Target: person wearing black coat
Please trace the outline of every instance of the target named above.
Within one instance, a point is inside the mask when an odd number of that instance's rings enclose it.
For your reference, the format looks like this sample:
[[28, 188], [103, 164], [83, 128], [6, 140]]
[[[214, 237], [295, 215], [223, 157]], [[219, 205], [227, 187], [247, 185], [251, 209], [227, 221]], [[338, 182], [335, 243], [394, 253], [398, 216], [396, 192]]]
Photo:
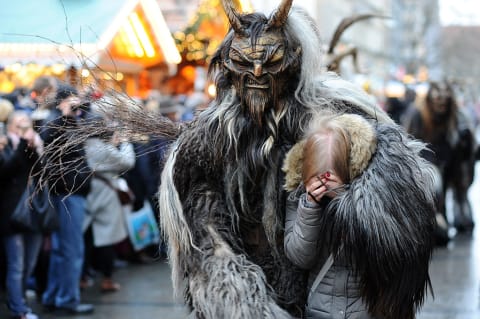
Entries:
[[42, 148], [41, 138], [33, 131], [32, 122], [26, 112], [16, 111], [9, 118], [7, 127], [8, 133], [8, 143], [1, 152], [0, 171], [0, 234], [7, 262], [5, 284], [7, 292], [7, 304], [12, 318], [25, 319], [36, 319], [37, 317], [28, 306], [24, 296], [27, 280], [34, 269], [42, 241], [42, 236], [40, 232], [22, 230], [11, 223], [11, 217], [20, 201], [29, 181], [29, 177], [39, 158]]
[[82, 227], [86, 212], [86, 197], [90, 189], [91, 172], [87, 164], [83, 147], [83, 143], [69, 143], [72, 133], [79, 124], [77, 117], [78, 108], [81, 103], [76, 89], [66, 84], [60, 84], [57, 89], [56, 97], [57, 107], [50, 114], [40, 131], [40, 135], [44, 141], [46, 150], [46, 165], [45, 170], [51, 193], [52, 201], [59, 215], [60, 226], [58, 230], [52, 233], [52, 244], [47, 287], [42, 297], [42, 302], [45, 308], [58, 313], [74, 314], [88, 314], [93, 312], [93, 305], [80, 303], [80, 280], [84, 255], [84, 245]]

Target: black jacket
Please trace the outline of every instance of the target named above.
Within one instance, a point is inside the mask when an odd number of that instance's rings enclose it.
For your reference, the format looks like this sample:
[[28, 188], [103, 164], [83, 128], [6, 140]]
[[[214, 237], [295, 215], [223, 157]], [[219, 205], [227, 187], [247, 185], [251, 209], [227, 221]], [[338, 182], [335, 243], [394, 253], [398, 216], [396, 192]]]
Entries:
[[[50, 189], [54, 194], [59, 195], [75, 194], [86, 196], [90, 189], [91, 171], [87, 164], [83, 146], [83, 142], [73, 144], [75, 128], [79, 125], [75, 118], [66, 116], [62, 116], [58, 110], [51, 113], [45, 124], [40, 131], [40, 135], [45, 144], [46, 152], [46, 166], [49, 182]], [[63, 148], [61, 152], [58, 151]]]
[[16, 150], [14, 150], [11, 141], [6, 146], [1, 154], [0, 169], [0, 235], [5, 236], [20, 232], [10, 224], [10, 217], [15, 209], [17, 204], [25, 189], [28, 181], [29, 175], [33, 166], [37, 163], [38, 156], [34, 149], [28, 148], [26, 140], [21, 139]]

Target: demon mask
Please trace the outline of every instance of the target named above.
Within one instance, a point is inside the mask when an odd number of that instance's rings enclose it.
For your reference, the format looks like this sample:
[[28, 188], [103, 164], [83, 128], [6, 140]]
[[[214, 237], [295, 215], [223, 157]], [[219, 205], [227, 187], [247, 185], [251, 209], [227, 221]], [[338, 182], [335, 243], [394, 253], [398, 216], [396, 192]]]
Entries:
[[234, 86], [240, 97], [243, 111], [253, 119], [258, 125], [262, 125], [264, 113], [273, 108], [276, 113], [281, 109], [277, 99], [286, 92], [291, 82], [295, 82], [295, 76], [299, 71], [301, 49], [299, 45], [285, 33], [284, 29], [292, 0], [284, 0], [268, 20], [263, 14], [253, 14], [239, 15], [228, 0], [223, 0], [224, 7], [232, 28], [225, 46], [221, 52], [224, 72]]
[[432, 82], [426, 97], [427, 106], [432, 114], [435, 121], [444, 121], [450, 117], [454, 112], [455, 105], [454, 104], [453, 90], [451, 86], [446, 82]]

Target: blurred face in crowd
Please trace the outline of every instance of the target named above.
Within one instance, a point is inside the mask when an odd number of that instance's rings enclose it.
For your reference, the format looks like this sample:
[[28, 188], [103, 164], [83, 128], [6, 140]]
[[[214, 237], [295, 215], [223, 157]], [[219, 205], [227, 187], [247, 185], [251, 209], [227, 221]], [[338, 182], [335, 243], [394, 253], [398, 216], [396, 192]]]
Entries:
[[447, 85], [443, 84], [437, 84], [432, 86], [428, 94], [429, 102], [430, 107], [433, 112], [439, 114], [443, 114], [449, 112], [450, 105], [452, 98], [452, 94], [451, 90]]
[[73, 95], [70, 96], [62, 100], [57, 107], [62, 112], [63, 116], [74, 115], [76, 107], [78, 107], [81, 103], [80, 97]]
[[8, 133], [14, 134], [18, 136], [24, 136], [27, 131], [31, 129], [32, 129], [32, 123], [28, 115], [24, 114], [13, 114], [8, 124], [7, 129]]
[[45, 107], [55, 102], [56, 90], [56, 81], [52, 78], [46, 77], [38, 79], [34, 86], [32, 93], [32, 97], [38, 105], [41, 108]]

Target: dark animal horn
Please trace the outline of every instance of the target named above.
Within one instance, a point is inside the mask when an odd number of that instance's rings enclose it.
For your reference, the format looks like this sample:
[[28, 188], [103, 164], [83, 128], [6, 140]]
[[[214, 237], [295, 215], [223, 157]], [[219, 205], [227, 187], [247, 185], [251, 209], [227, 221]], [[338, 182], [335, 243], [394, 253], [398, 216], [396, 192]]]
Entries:
[[224, 10], [233, 29], [234, 29], [235, 33], [243, 35], [245, 34], [244, 28], [243, 28], [237, 12], [236, 12], [231, 0], [222, 0], [222, 4], [224, 8]]
[[290, 9], [292, 5], [292, 0], [283, 0], [276, 11], [272, 14], [268, 22], [267, 27], [267, 28], [276, 27], [280, 27], [284, 25], [287, 19]]
[[390, 17], [374, 14], [358, 14], [360, 15], [355, 15], [350, 17], [344, 18], [340, 23], [335, 31], [333, 36], [330, 42], [329, 48], [327, 52], [330, 54], [334, 53], [333, 52], [335, 47], [339, 41], [341, 36], [346, 29], [356, 22], [376, 17], [379, 18], [385, 18], [389, 19]]

